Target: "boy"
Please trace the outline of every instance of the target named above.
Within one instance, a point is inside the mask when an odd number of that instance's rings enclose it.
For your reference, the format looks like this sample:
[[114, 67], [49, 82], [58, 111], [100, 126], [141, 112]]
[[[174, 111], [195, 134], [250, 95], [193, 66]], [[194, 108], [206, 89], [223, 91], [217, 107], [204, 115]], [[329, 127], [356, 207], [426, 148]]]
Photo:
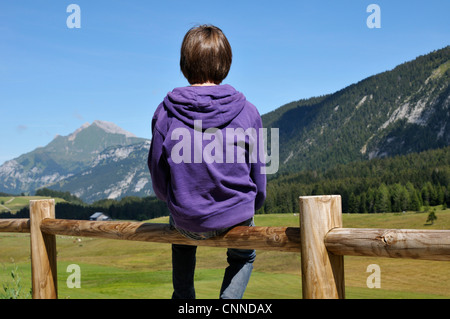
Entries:
[[[253, 226], [253, 213], [262, 206], [265, 199], [266, 178], [263, 172], [264, 163], [254, 157], [256, 146], [263, 145], [256, 134], [262, 126], [261, 118], [256, 108], [245, 99], [244, 95], [229, 85], [220, 85], [228, 74], [232, 59], [232, 52], [228, 40], [219, 28], [209, 25], [202, 25], [189, 30], [183, 39], [181, 50], [180, 67], [191, 86], [176, 88], [166, 96], [155, 112], [152, 122], [152, 140], [149, 154], [148, 163], [155, 193], [159, 199], [167, 202], [170, 212], [170, 225], [187, 237], [198, 241], [219, 235], [238, 225]], [[256, 251], [241, 249], [228, 249], [227, 253], [229, 265], [226, 269], [220, 293], [220, 298], [242, 298], [252, 271]], [[194, 278], [196, 246], [172, 244], [173, 284], [174, 290], [172, 298], [195, 299]]]

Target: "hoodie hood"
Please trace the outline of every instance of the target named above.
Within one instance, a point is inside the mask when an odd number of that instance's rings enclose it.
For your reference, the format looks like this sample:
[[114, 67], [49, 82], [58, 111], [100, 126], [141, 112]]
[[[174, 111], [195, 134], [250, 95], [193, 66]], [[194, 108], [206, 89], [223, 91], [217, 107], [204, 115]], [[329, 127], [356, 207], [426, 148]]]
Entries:
[[165, 108], [175, 117], [190, 127], [194, 127], [194, 120], [202, 120], [202, 127], [205, 129], [213, 127], [218, 128], [227, 124], [231, 121], [241, 112], [245, 105], [246, 99], [243, 94], [235, 90], [232, 86], [225, 84], [226, 85], [206, 86], [192, 86], [176, 88], [165, 97], [164, 102]]

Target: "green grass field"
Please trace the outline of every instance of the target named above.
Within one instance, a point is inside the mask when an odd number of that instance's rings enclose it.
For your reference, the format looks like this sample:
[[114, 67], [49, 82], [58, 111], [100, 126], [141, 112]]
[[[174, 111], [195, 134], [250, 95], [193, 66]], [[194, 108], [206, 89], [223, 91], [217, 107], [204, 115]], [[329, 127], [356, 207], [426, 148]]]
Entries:
[[[100, 239], [57, 236], [58, 272], [58, 284], [59, 298], [85, 298], [89, 299], [128, 298], [170, 298], [172, 293], [171, 272], [171, 254], [170, 245], [166, 244]], [[450, 299], [450, 263], [446, 262], [400, 259], [345, 256], [345, 273], [346, 297], [352, 299], [378, 298], [383, 299], [405, 298]], [[296, 253], [257, 251], [257, 258], [254, 265], [254, 271], [244, 298], [275, 299], [292, 299], [301, 298], [301, 280], [300, 255]], [[436, 214], [438, 218], [433, 225], [425, 225], [427, 213], [347, 214], [343, 215], [344, 227], [450, 229], [450, 209], [444, 210], [437, 209]], [[0, 297], [3, 291], [3, 285], [13, 283], [10, 274], [12, 267], [17, 264], [24, 292], [29, 291], [31, 284], [29, 234], [0, 233]], [[199, 247], [197, 257], [196, 286], [197, 297], [201, 299], [218, 298], [221, 281], [226, 264], [226, 249], [221, 248]], [[256, 215], [255, 221], [258, 226], [298, 226], [300, 217], [290, 214], [281, 215]], [[369, 275], [366, 268], [371, 264], [378, 264], [381, 270], [381, 288], [368, 288], [366, 282]], [[81, 270], [81, 288], [68, 288], [66, 282], [71, 273], [66, 271], [69, 264], [78, 264]], [[168, 217], [163, 217], [148, 222], [168, 222]]]

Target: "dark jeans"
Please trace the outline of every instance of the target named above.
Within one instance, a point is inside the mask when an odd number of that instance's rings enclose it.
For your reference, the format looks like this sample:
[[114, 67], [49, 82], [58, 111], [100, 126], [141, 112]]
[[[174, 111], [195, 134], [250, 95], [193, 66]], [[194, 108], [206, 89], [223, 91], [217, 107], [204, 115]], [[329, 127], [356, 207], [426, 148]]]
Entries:
[[[230, 249], [227, 250], [227, 259], [229, 266], [226, 268], [220, 292], [220, 299], [241, 299], [243, 296], [251, 275], [256, 254], [255, 250], [239, 249]], [[196, 262], [196, 254], [197, 246], [172, 244], [172, 274], [174, 291], [172, 297], [174, 299], [195, 299], [194, 277]], [[254, 226], [252, 219], [238, 225]]]

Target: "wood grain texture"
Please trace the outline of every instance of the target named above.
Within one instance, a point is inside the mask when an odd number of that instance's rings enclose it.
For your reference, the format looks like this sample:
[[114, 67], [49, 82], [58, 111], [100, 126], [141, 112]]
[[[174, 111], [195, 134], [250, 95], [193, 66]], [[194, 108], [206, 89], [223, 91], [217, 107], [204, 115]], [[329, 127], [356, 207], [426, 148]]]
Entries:
[[32, 287], [32, 295], [33, 299], [57, 299], [57, 272], [56, 249], [56, 239], [54, 235], [48, 234], [44, 234], [41, 230], [41, 223], [45, 218], [55, 218], [55, 203], [53, 199], [48, 199], [44, 200], [35, 200], [30, 201], [30, 233], [31, 253]]
[[398, 258], [405, 258], [446, 261], [450, 261], [450, 230], [430, 230], [408, 229], [379, 229], [357, 228], [334, 228], [325, 236], [325, 245], [330, 252], [336, 255], [367, 256]]
[[30, 220], [28, 219], [0, 219], [0, 232], [4, 232], [23, 233], [29, 233], [30, 231]]
[[303, 298], [308, 299], [336, 299], [345, 297], [344, 272], [343, 256], [334, 255], [328, 252], [324, 242], [324, 238], [329, 231], [336, 227], [342, 227], [341, 197], [337, 195], [330, 195], [326, 196], [307, 196], [299, 198], [300, 218], [301, 252], [302, 280], [302, 288]]
[[257, 249], [283, 251], [300, 252], [300, 236], [298, 227], [259, 227], [239, 226], [232, 229], [223, 235], [205, 240], [193, 240], [183, 236], [167, 224], [132, 222], [101, 221], [65, 220], [59, 219], [44, 219], [41, 225], [41, 230], [46, 234], [92, 237], [127, 240], [156, 242], [203, 246], [248, 249]]

